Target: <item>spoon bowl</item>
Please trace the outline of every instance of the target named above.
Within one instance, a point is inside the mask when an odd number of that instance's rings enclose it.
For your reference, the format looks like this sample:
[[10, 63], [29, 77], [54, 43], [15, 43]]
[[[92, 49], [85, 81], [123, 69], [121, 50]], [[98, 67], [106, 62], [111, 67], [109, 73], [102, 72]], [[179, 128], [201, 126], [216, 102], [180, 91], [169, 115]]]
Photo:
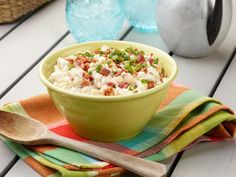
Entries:
[[21, 144], [32, 145], [48, 144], [52, 144], [60, 146], [74, 150], [88, 155], [108, 162], [121, 167], [142, 176], [151, 177], [159, 177], [163, 176], [166, 172], [166, 166], [163, 164], [143, 159], [104, 148], [94, 145], [74, 140], [60, 136], [49, 131], [45, 125], [38, 121], [25, 116], [0, 110], [0, 134], [8, 138], [13, 141]]
[[48, 131], [45, 125], [38, 121], [30, 118], [13, 113], [2, 111], [0, 111], [0, 116], [1, 120], [0, 127], [0, 134], [1, 134], [10, 139], [16, 142], [23, 144], [27, 144], [27, 142], [31, 144], [36, 140], [44, 137], [47, 135]]

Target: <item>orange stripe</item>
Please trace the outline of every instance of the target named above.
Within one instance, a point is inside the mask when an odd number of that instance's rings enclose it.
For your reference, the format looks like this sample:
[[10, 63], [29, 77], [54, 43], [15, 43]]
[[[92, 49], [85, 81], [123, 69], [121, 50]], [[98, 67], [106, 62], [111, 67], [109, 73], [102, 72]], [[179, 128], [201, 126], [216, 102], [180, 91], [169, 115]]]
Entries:
[[54, 105], [51, 99], [48, 94], [46, 94], [37, 96], [24, 100], [20, 101], [20, 103], [29, 116], [42, 122], [46, 124], [49, 124], [54, 123], [60, 120], [64, 119]]
[[110, 177], [110, 174], [115, 173], [124, 173], [125, 171], [125, 170], [119, 167], [112, 167], [114, 168], [104, 169], [98, 170], [98, 176], [101, 177], [106, 177], [104, 176], [109, 175]]
[[53, 174], [57, 172], [56, 171], [45, 166], [41, 164], [31, 157], [28, 157], [23, 160], [36, 171], [42, 176], [44, 177], [48, 177]]
[[171, 102], [177, 97], [183, 93], [188, 90], [187, 88], [175, 86], [176, 85], [171, 85], [169, 88], [166, 96], [162, 102], [159, 109], [160, 109], [167, 105]]
[[28, 146], [29, 148], [40, 153], [46, 153], [44, 152], [52, 150], [57, 149], [57, 146], [51, 145], [39, 145], [37, 146]]
[[[220, 110], [224, 110], [228, 111], [229, 109], [226, 107], [222, 105], [218, 105], [212, 108], [207, 112], [200, 115], [196, 117], [195, 118], [195, 119], [191, 121], [186, 125], [180, 128], [175, 132], [171, 135], [166, 138], [166, 139], [156, 146], [152, 147], [149, 149], [137, 155], [140, 157], [145, 157], [151, 155], [155, 152], [155, 153], [158, 152], [165, 146], [171, 142], [183, 132], [188, 130], [199, 123], [215, 113]], [[223, 135], [221, 136], [226, 135], [225, 139], [226, 138], [228, 138], [228, 134], [222, 131], [224, 130], [222, 128], [220, 133]], [[216, 136], [214, 134], [214, 133], [212, 135]], [[219, 128], [218, 130], [220, 131]]]

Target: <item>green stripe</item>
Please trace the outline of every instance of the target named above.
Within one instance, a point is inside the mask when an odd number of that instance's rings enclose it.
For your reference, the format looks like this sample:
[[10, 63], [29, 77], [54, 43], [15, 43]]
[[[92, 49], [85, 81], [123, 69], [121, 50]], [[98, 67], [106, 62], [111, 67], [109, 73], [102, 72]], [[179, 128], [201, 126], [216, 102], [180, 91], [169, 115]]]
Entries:
[[4, 110], [5, 111], [16, 113], [22, 115], [28, 116], [28, 115], [22, 106], [19, 102], [14, 102], [16, 103], [12, 103], [5, 105], [1, 108], [0, 109]]
[[64, 160], [65, 159], [60, 159], [58, 160], [57, 158], [49, 156], [45, 154], [38, 153], [40, 156], [44, 158], [50, 162], [58, 165], [62, 167], [67, 163], [63, 162]]
[[91, 162], [87, 160], [84, 156], [84, 155], [81, 154], [72, 150], [67, 149], [62, 147], [58, 147], [55, 149], [46, 151], [45, 153], [44, 151], [44, 154], [50, 157], [52, 157], [59, 160], [63, 159], [63, 163], [64, 162], [68, 164], [77, 163], [87, 163]]
[[[152, 119], [147, 125], [143, 132], [137, 136], [131, 139], [124, 141], [119, 142], [119, 144], [134, 150], [138, 152], [141, 152], [159, 143], [175, 130], [177, 126], [179, 126], [184, 123], [185, 118], [189, 119], [188, 114], [198, 107], [205, 104], [207, 102], [214, 102], [219, 104], [219, 102], [212, 98], [206, 97], [202, 97], [202, 95], [197, 92], [192, 90], [188, 90], [180, 95], [168, 105], [156, 113], [155, 114]], [[209, 111], [208, 110], [211, 106], [207, 106], [205, 111]]]
[[[215, 127], [224, 121], [230, 121], [235, 120], [235, 116], [226, 111], [219, 111], [219, 112], [213, 115], [208, 119], [204, 121], [187, 131], [172, 142], [164, 148], [158, 153], [145, 158], [147, 159], [155, 161], [164, 160], [160, 158], [163, 158], [167, 158], [182, 150], [185, 147], [190, 144], [195, 140]], [[163, 157], [163, 153], [165, 156]]]

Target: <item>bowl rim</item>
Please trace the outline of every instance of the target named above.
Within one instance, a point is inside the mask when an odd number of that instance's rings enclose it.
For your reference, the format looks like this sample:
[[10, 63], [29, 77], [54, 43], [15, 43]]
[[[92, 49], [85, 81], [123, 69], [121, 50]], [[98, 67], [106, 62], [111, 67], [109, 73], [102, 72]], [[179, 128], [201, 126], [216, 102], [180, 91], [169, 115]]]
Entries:
[[[39, 67], [39, 75], [40, 79], [45, 86], [49, 89], [74, 97], [82, 99], [90, 100], [103, 101], [114, 101], [127, 100], [134, 99], [156, 93], [157, 91], [161, 90], [170, 84], [176, 77], [178, 72], [178, 68], [176, 63], [172, 57], [168, 54], [160, 49], [144, 44], [133, 42], [128, 41], [108, 40], [101, 40], [99, 41], [92, 41], [88, 42], [78, 43], [61, 48], [50, 53], [42, 59], [42, 60]], [[139, 93], [136, 93], [128, 95], [107, 96], [88, 95], [84, 94], [76, 93], [58, 87], [54, 85], [48, 80], [44, 74], [43, 70], [43, 66], [46, 61], [51, 58], [57, 53], [71, 49], [77, 47], [85, 46], [90, 45], [98, 44], [100, 43], [104, 45], [108, 45], [113, 43], [124, 44], [130, 44], [131, 46], [135, 46], [138, 48], [148, 48], [151, 50], [157, 51], [157, 53], [159, 53], [173, 65], [173, 70], [171, 74], [165, 82], [151, 89], [146, 90]]]

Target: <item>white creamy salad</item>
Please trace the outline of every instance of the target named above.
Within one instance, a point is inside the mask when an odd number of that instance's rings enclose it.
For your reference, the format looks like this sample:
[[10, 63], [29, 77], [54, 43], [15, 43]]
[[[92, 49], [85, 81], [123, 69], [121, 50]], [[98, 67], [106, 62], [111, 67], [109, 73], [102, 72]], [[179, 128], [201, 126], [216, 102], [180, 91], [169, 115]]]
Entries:
[[141, 92], [152, 88], [165, 82], [168, 77], [159, 61], [158, 57], [151, 54], [147, 55], [142, 51], [131, 47], [121, 50], [107, 46], [103, 46], [96, 50], [79, 52], [78, 54], [65, 57], [59, 57], [53, 71], [48, 80], [56, 86], [75, 93], [91, 95], [111, 96], [132, 94]]

